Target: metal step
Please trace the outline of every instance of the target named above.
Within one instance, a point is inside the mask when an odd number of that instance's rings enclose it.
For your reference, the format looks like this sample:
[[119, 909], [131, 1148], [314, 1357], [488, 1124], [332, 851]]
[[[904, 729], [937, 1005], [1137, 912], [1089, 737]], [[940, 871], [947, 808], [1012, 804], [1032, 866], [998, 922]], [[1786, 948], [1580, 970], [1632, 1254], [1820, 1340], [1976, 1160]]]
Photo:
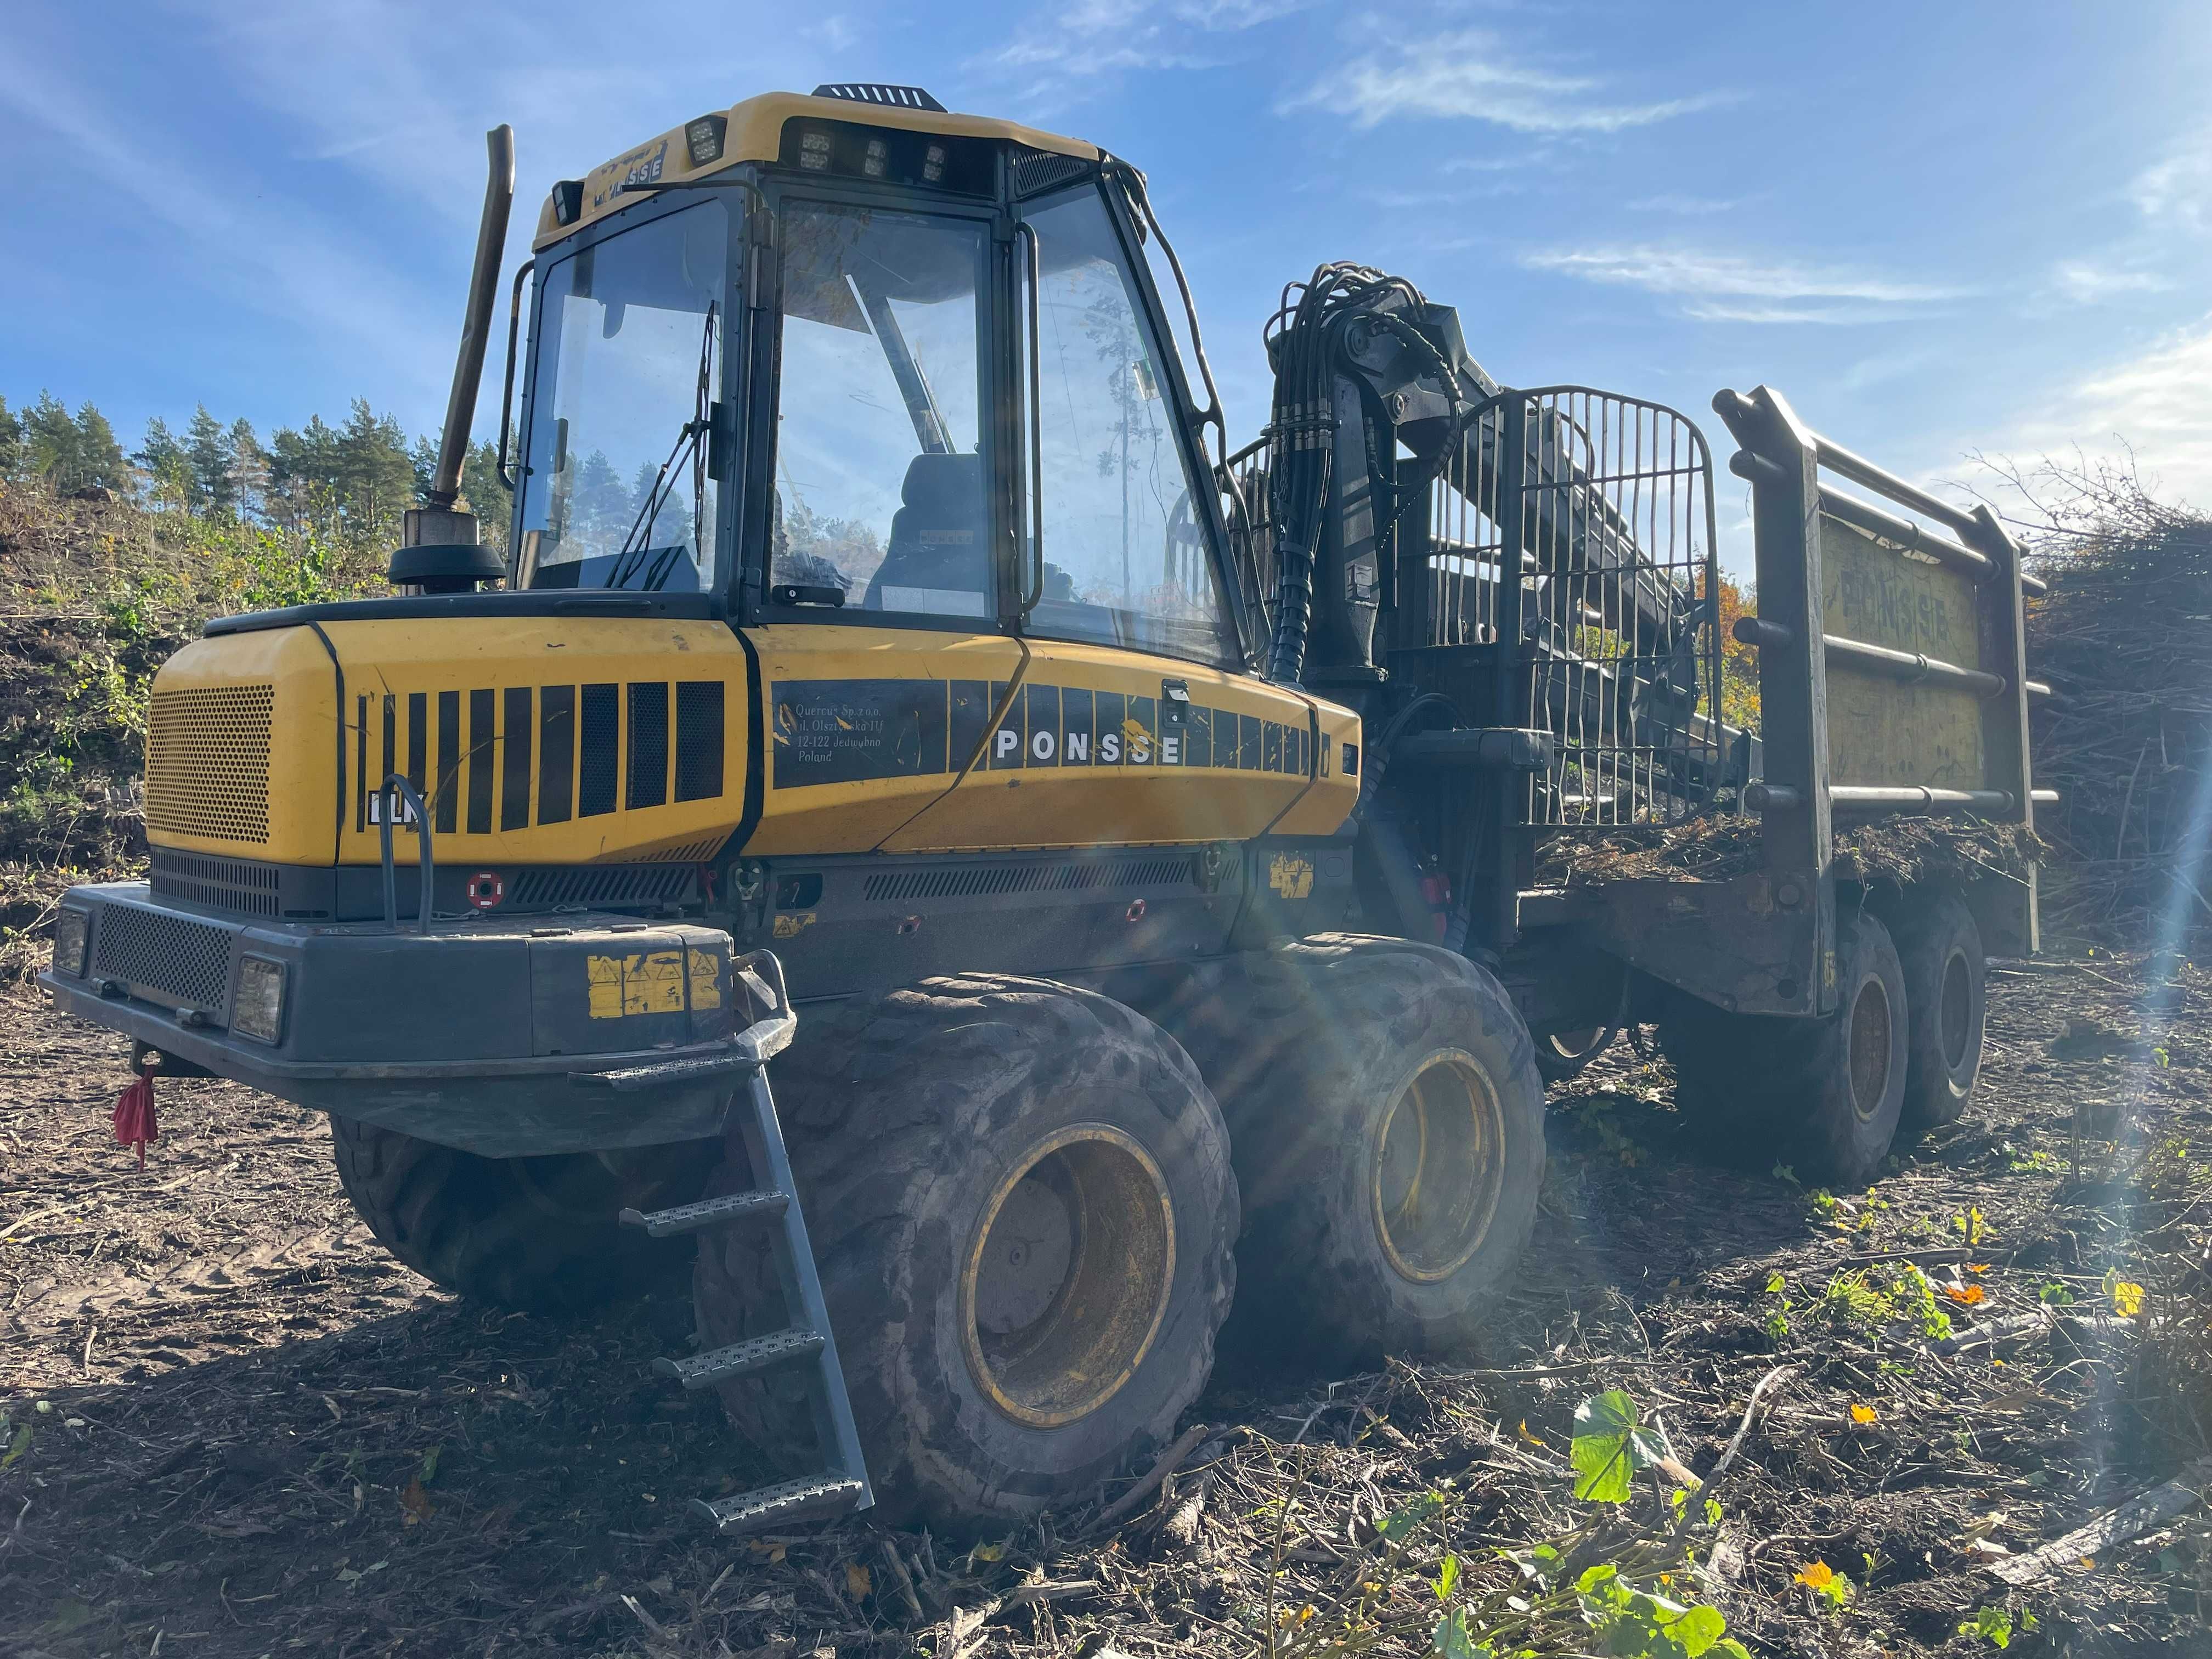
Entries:
[[787, 1329], [682, 1358], [657, 1358], [653, 1364], [656, 1373], [678, 1380], [689, 1390], [710, 1386], [742, 1375], [818, 1353], [826, 1344], [821, 1333], [809, 1329]]
[[859, 1479], [825, 1476], [799, 1479], [712, 1501], [693, 1500], [692, 1508], [712, 1522], [720, 1534], [731, 1534], [831, 1514], [847, 1513], [861, 1505], [868, 1496], [867, 1484]]
[[791, 1202], [789, 1194], [774, 1189], [736, 1193], [703, 1200], [647, 1213], [628, 1207], [619, 1212], [622, 1224], [642, 1228], [651, 1237], [659, 1238], [756, 1219], [781, 1217]]
[[865, 1460], [780, 1121], [764, 1067], [790, 1042], [796, 1025], [781, 963], [770, 952], [760, 950], [738, 959], [733, 969], [747, 999], [768, 1012], [715, 1055], [595, 1074], [595, 1080], [622, 1090], [732, 1073], [744, 1074], [729, 1103], [726, 1128], [741, 1138], [744, 1164], [763, 1187], [649, 1212], [625, 1208], [619, 1219], [657, 1238], [762, 1219], [775, 1223], [760, 1236], [774, 1266], [781, 1316], [759, 1309], [755, 1317], [779, 1320], [787, 1328], [683, 1358], [658, 1358], [653, 1370], [694, 1390], [784, 1364], [804, 1364], [814, 1437], [826, 1467], [781, 1484], [692, 1505], [723, 1534], [866, 1510], [874, 1504]]

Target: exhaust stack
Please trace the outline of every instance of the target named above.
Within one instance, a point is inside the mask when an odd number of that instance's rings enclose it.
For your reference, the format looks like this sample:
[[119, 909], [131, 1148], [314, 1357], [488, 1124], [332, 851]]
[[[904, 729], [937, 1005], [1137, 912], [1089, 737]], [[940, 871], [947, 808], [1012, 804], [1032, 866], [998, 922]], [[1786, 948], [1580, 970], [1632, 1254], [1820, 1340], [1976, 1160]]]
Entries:
[[404, 514], [402, 544], [388, 566], [387, 579], [405, 592], [425, 593], [465, 592], [503, 575], [505, 566], [495, 550], [480, 544], [477, 517], [455, 509], [477, 397], [514, 186], [514, 137], [511, 126], [503, 124], [487, 133], [489, 173], [459, 349], [428, 506]]

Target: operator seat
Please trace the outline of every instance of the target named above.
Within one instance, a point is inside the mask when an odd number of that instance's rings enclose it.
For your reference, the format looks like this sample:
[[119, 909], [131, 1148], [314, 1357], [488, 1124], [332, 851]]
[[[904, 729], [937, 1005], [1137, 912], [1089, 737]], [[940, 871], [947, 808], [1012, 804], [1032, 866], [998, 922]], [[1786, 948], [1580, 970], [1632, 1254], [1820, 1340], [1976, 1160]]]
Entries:
[[940, 606], [886, 601], [885, 588], [901, 588], [975, 595], [978, 609], [969, 614], [986, 615], [991, 611], [990, 565], [981, 457], [975, 454], [926, 452], [911, 460], [902, 489], [902, 507], [894, 514], [885, 556], [869, 583], [863, 605], [871, 609], [937, 609]]

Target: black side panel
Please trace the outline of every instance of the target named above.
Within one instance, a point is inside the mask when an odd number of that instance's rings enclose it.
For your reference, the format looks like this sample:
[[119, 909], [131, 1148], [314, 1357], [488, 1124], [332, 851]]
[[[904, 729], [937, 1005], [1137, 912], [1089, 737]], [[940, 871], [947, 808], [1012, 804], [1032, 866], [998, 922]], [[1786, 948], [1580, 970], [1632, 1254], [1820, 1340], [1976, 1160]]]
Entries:
[[540, 748], [538, 822], [542, 825], [566, 822], [572, 815], [574, 760], [576, 744], [575, 687], [562, 685], [540, 688]]
[[722, 680], [679, 682], [677, 690], [675, 799], [678, 802], [718, 798], [724, 793], [725, 714], [726, 687]]
[[367, 828], [367, 801], [368, 798], [369, 699], [365, 694], [357, 699], [356, 731], [356, 832]]
[[436, 833], [453, 834], [457, 827], [461, 758], [459, 692], [449, 690], [439, 692], [437, 708], [437, 775], [434, 823]]
[[420, 794], [426, 790], [428, 773], [427, 750], [428, 733], [428, 700], [426, 693], [416, 692], [409, 694], [407, 708], [406, 773], [408, 780]]
[[586, 684], [582, 689], [580, 763], [579, 817], [589, 817], [611, 812], [616, 809], [620, 742], [619, 722], [619, 688], [615, 683]]
[[505, 690], [501, 776], [501, 828], [504, 831], [528, 827], [530, 811], [530, 781], [532, 734], [532, 691], [526, 686]]
[[467, 834], [489, 834], [492, 830], [493, 777], [496, 751], [495, 709], [495, 693], [487, 688], [470, 691]]
[[630, 810], [660, 805], [666, 801], [669, 747], [667, 684], [659, 682], [629, 684], [629, 763], [625, 807]]
[[931, 975], [977, 969], [1048, 976], [1095, 967], [1188, 959], [1223, 950], [1243, 902], [1242, 878], [1234, 856], [1207, 881], [1198, 848], [1139, 846], [1097, 851], [1004, 854], [866, 855], [773, 861], [767, 886], [771, 902], [745, 945], [768, 945], [782, 957], [795, 996], [812, 998], [887, 988]]
[[983, 739], [993, 706], [991, 697], [992, 687], [984, 682], [962, 680], [951, 682], [949, 769], [956, 771], [965, 767]]

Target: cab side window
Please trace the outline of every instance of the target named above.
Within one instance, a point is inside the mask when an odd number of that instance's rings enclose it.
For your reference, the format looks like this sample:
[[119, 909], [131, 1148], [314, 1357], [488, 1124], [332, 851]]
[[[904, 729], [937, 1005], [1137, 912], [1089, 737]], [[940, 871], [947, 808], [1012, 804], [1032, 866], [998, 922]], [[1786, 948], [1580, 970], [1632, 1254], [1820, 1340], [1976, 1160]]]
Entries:
[[1043, 589], [1027, 625], [1030, 633], [1155, 652], [1222, 666], [1238, 665], [1236, 636], [1218, 586], [1203, 515], [1194, 508], [1193, 483], [1174, 427], [1176, 416], [1158, 342], [1145, 315], [1105, 204], [1094, 189], [1024, 212], [1036, 241]]
[[812, 604], [834, 592], [848, 608], [970, 618], [997, 615], [986, 470], [980, 449], [982, 368], [981, 307], [988, 237], [978, 223], [864, 207], [798, 204], [786, 213], [775, 512], [769, 585], [811, 590]]

